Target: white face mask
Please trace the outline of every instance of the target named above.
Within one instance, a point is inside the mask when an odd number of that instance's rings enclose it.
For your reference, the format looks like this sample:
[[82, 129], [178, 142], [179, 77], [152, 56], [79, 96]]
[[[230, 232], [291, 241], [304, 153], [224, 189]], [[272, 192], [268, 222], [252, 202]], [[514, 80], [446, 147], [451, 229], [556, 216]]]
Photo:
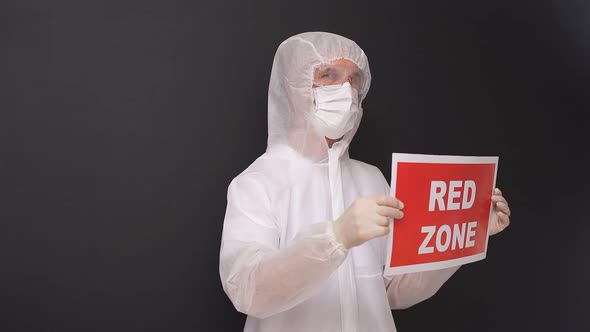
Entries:
[[332, 139], [338, 139], [352, 129], [359, 114], [358, 92], [351, 86], [349, 82], [339, 85], [330, 85], [317, 87], [313, 89], [315, 100], [315, 112], [312, 119], [312, 123], [319, 134]]

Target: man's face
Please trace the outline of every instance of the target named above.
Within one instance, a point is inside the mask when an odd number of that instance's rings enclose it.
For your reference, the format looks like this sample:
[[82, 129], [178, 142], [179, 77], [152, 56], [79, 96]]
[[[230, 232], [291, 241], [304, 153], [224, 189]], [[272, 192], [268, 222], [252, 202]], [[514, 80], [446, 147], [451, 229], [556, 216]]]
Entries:
[[[321, 65], [314, 70], [314, 81], [312, 86], [313, 88], [321, 86], [342, 84], [349, 82], [353, 88], [358, 92], [363, 88], [365, 82], [363, 72], [359, 69], [357, 65], [350, 61], [345, 59], [338, 59], [326, 64]], [[330, 148], [337, 141], [341, 140], [342, 138], [337, 139], [325, 138]], [[315, 104], [315, 100], [313, 100], [314, 106]]]
[[313, 87], [343, 84], [349, 81], [354, 90], [360, 91], [364, 83], [364, 76], [361, 70], [351, 61], [343, 59], [338, 59], [326, 64], [324, 64], [316, 68], [314, 72], [314, 82]]

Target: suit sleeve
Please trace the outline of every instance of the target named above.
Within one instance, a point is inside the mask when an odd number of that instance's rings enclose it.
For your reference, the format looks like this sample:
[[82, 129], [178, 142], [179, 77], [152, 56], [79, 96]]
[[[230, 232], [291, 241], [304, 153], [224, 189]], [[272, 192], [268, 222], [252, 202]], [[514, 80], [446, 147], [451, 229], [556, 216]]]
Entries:
[[221, 242], [219, 271], [223, 289], [237, 310], [243, 313], [260, 318], [264, 318], [291, 308], [312, 296], [322, 282], [326, 281], [331, 273], [336, 270], [346, 257], [348, 250], [335, 239], [331, 221], [317, 223], [301, 232], [285, 247], [279, 248], [280, 239], [280, 229], [276, 220], [271, 211], [272, 202], [265, 188], [263, 175], [252, 173], [238, 176], [228, 187], [227, 204]]

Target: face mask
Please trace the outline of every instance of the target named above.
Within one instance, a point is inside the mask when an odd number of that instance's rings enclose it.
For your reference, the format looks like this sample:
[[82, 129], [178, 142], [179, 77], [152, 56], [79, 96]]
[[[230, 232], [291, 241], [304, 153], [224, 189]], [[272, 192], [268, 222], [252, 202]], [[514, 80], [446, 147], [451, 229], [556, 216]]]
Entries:
[[313, 89], [315, 100], [315, 113], [313, 114], [312, 123], [319, 134], [332, 139], [338, 139], [352, 129], [359, 114], [358, 93], [348, 82], [341, 85], [330, 85], [317, 87]]

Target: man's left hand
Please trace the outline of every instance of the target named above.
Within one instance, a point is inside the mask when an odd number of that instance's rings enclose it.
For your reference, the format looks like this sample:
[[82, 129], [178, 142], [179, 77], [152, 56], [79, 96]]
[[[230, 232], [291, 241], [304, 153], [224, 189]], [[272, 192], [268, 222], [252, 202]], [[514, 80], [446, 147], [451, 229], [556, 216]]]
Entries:
[[502, 195], [500, 189], [496, 188], [492, 197], [493, 207], [494, 211], [488, 234], [491, 236], [496, 234], [502, 231], [509, 226], [510, 222], [510, 218], [511, 212], [507, 201]]

